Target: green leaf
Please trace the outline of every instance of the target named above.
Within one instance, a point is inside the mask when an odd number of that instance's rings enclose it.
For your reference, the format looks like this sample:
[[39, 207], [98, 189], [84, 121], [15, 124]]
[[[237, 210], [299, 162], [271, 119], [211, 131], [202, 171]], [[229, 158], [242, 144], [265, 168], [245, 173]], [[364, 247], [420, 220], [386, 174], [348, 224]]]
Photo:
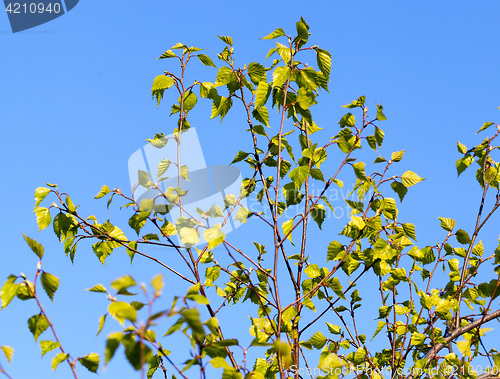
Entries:
[[163, 278], [163, 274], [158, 274], [151, 280], [151, 284], [154, 289], [158, 292], [162, 290], [164, 286]]
[[327, 372], [338, 372], [337, 369], [339, 369], [345, 365], [342, 361], [336, 354], [333, 353], [328, 355], [322, 359], [320, 359], [320, 365], [319, 365], [324, 371], [324, 367], [328, 368]]
[[376, 142], [380, 148], [383, 142], [384, 136], [385, 135], [383, 131], [380, 128], [376, 127], [375, 128], [375, 134]]
[[318, 265], [316, 264], [311, 264], [313, 265], [309, 265], [304, 271], [309, 277], [313, 279], [318, 277], [321, 276], [321, 271]]
[[14, 353], [14, 349], [12, 347], [4, 345], [5, 346], [0, 346], [0, 348], [4, 354], [8, 361], [10, 363], [12, 359]]
[[164, 133], [158, 134], [160, 133], [156, 133], [154, 138], [152, 139], [146, 139], [146, 141], [150, 142], [152, 146], [159, 149], [163, 148], [168, 142], [168, 140], [169, 139], [165, 138]]
[[299, 105], [302, 109], [307, 109], [312, 105], [314, 104], [315, 100], [315, 96], [313, 92], [303, 87], [299, 89], [297, 96], [297, 101]]
[[417, 241], [415, 232], [415, 228], [414, 224], [408, 223], [404, 223], [402, 224], [404, 232], [407, 236], [415, 241]]
[[99, 199], [103, 197], [109, 193], [110, 191], [109, 187], [105, 185], [104, 184], [98, 194], [93, 198], [98, 199]]
[[91, 353], [83, 357], [79, 358], [78, 357], [78, 361], [86, 368], [91, 372], [96, 373], [99, 367], [99, 361], [100, 363], [99, 355], [96, 353]]
[[466, 154], [467, 150], [467, 147], [459, 142], [458, 140], [457, 142], [457, 148], [459, 153]]
[[179, 230], [179, 234], [181, 238], [182, 243], [187, 247], [185, 248], [189, 248], [191, 247], [199, 242], [199, 239], [198, 230], [192, 228], [186, 227], [184, 227]]
[[383, 328], [386, 324], [387, 323], [381, 320], [378, 323], [377, 327], [371, 339], [371, 342], [375, 337]]
[[311, 216], [316, 223], [321, 230], [323, 222], [326, 217], [326, 211], [323, 205], [319, 204], [316, 204], [311, 210]]
[[222, 41], [231, 46], [233, 45], [233, 41], [231, 37], [227, 36], [218, 36]]
[[209, 66], [217, 68], [210, 57], [204, 54], [198, 54], [197, 56], [200, 61], [206, 66]]
[[211, 360], [210, 359], [211, 366], [217, 369], [220, 368], [225, 368], [223, 369], [231, 368], [231, 367], [224, 358], [220, 357], [216, 357]]
[[317, 63], [320, 70], [328, 81], [329, 81], [330, 74], [331, 70], [331, 55], [327, 50], [319, 49], [321, 48], [316, 48], [317, 58]]
[[173, 85], [173, 78], [169, 76], [163, 75], [159, 75], [154, 79], [152, 87], [152, 97], [155, 98], [156, 96], [157, 103], [157, 107], [158, 107], [163, 97], [164, 91], [169, 88]]
[[259, 81], [257, 88], [256, 94], [255, 107], [259, 107], [266, 104], [267, 100], [268, 100], [271, 88], [265, 80], [264, 80], [260, 82]]
[[28, 322], [28, 326], [35, 339], [36, 342], [38, 338], [49, 326], [49, 323], [44, 315], [40, 313], [29, 318]]
[[400, 200], [402, 202], [404, 197], [406, 194], [408, 190], [407, 189], [403, 184], [397, 181], [393, 181], [391, 184], [391, 188], [397, 193]]
[[233, 103], [231, 98], [220, 97], [216, 99], [218, 100], [214, 100], [212, 107], [212, 113], [211, 118], [216, 118], [214, 117], [220, 116], [221, 118], [221, 122], [223, 121], [222, 120], [227, 114], [232, 106]]
[[341, 107], [346, 108], [350, 108], [363, 107], [365, 102], [365, 96], [361, 96], [356, 100], [352, 101], [351, 103], [347, 105], [344, 105]]
[[108, 315], [104, 314], [106, 315], [102, 315], [99, 320], [99, 324], [97, 333], [96, 333], [95, 337], [99, 335], [102, 330], [103, 327], [105, 323], [106, 317]]
[[337, 241], [333, 241], [329, 244], [328, 248], [327, 257], [327, 261], [334, 260], [336, 259], [340, 252], [345, 251], [345, 250], [344, 246]]
[[106, 288], [102, 285], [100, 284], [98, 284], [93, 287], [89, 289], [85, 289], [88, 291], [94, 292], [107, 293], [107, 292]]
[[318, 331], [306, 342], [311, 345], [315, 348], [318, 349], [322, 349], [325, 344], [326, 344], [327, 340], [327, 339], [322, 333]]
[[35, 207], [36, 219], [37, 223], [39, 227], [39, 231], [41, 231], [50, 225], [51, 221], [51, 216], [48, 208], [41, 207], [37, 207], [36, 209]]
[[20, 283], [18, 288], [17, 295], [18, 298], [24, 301], [27, 300], [34, 298], [33, 294], [34, 292], [34, 288], [33, 284], [29, 280], [25, 280], [25, 281]]
[[118, 332], [116, 333], [109, 334], [106, 341], [105, 356], [105, 365], [111, 360], [120, 344], [121, 340], [122, 342], [123, 334]]
[[44, 250], [43, 246], [40, 244], [35, 240], [28, 237], [23, 233], [24, 238], [30, 247], [33, 252], [41, 259], [43, 258]]
[[472, 254], [480, 257], [482, 256], [484, 252], [484, 248], [481, 239], [473, 248], [471, 252], [472, 252]]
[[[284, 222], [283, 221], [282, 228], [284, 235], [286, 235], [292, 230], [293, 224], [294, 219], [291, 219]], [[292, 233], [290, 233], [287, 238], [293, 243], [292, 240]]]
[[365, 172], [365, 163], [363, 162], [359, 162], [352, 165], [352, 166], [354, 170], [356, 177], [360, 180], [366, 181], [367, 179]]
[[42, 353], [42, 357], [47, 353], [59, 347], [60, 346], [59, 342], [47, 340], [44, 340], [40, 341], [40, 346]]
[[487, 129], [488, 128], [495, 123], [489, 122], [485, 122], [481, 128], [480, 128], [476, 134], [482, 131]]
[[220, 244], [223, 243], [225, 235], [219, 228], [215, 227], [212, 227], [214, 228], [204, 230], [203, 234], [205, 239], [208, 243], [208, 247], [211, 251], [213, 249]]
[[286, 66], [279, 66], [274, 70], [273, 75], [273, 86], [276, 87], [280, 87], [290, 78], [291, 72], [290, 68]]
[[10, 275], [0, 291], [0, 298], [1, 300], [0, 309], [2, 309], [9, 305], [10, 303], [18, 293], [19, 285], [14, 282], [18, 278], [14, 275]]
[[309, 36], [308, 29], [305, 23], [301, 20], [296, 23], [297, 34], [300, 39], [304, 41], [307, 41]]
[[158, 165], [158, 172], [156, 178], [158, 178], [162, 176], [168, 169], [170, 167], [171, 161], [167, 159], [163, 159]]
[[440, 221], [440, 226], [444, 229], [448, 231], [452, 231], [456, 224], [456, 221], [452, 219], [448, 218], [443, 218], [438, 216], [438, 217]]
[[301, 187], [303, 183], [307, 178], [309, 174], [309, 167], [307, 166], [300, 166], [292, 170], [289, 174], [289, 176], [295, 185], [296, 190], [300, 190]]
[[135, 281], [132, 277], [128, 275], [124, 275], [124, 276], [118, 278], [111, 283], [111, 286], [117, 290], [118, 291], [120, 291], [136, 285]]
[[158, 355], [156, 355], [148, 362], [148, 366], [147, 379], [152, 379], [153, 376], [156, 371], [160, 366], [160, 360]]
[[339, 123], [340, 127], [343, 128], [347, 126], [350, 127], [354, 127], [355, 125], [355, 117], [352, 113], [348, 112], [350, 113], [345, 114], [338, 123]]
[[475, 161], [473, 157], [469, 155], [465, 155], [465, 156], [457, 160], [456, 163], [457, 172], [458, 176]]
[[133, 322], [136, 321], [137, 315], [136, 310], [129, 304], [125, 302], [112, 302], [108, 307], [108, 311], [110, 315], [123, 325], [125, 319], [129, 320]]
[[170, 50], [168, 50], [164, 53], [158, 58], [156, 59], [161, 59], [172, 58], [177, 57], [175, 53]]
[[248, 157], [251, 154], [241, 151], [239, 151], [236, 156], [230, 164], [236, 163], [241, 161]]
[[255, 108], [252, 112], [252, 116], [258, 121], [262, 123], [266, 126], [269, 127], [269, 114], [267, 108], [264, 106], [260, 106]]
[[387, 317], [390, 314], [391, 310], [391, 306], [383, 306], [379, 308], [379, 319]]
[[149, 189], [151, 185], [153, 185], [152, 181], [150, 179], [149, 172], [144, 171], [142, 170], [138, 170], [138, 180], [139, 184], [147, 189]]
[[411, 345], [414, 346], [418, 346], [422, 345], [427, 337], [426, 335], [421, 333], [416, 332], [411, 334]]
[[42, 272], [41, 277], [41, 283], [45, 291], [51, 300], [53, 301], [53, 297], [55, 292], [57, 291], [59, 284], [59, 279], [55, 276], [51, 274], [46, 272]]
[[418, 183], [423, 180], [425, 179], [420, 177], [417, 174], [411, 171], [406, 171], [401, 177], [402, 184], [406, 187], [410, 187]]
[[205, 336], [205, 332], [204, 331], [203, 326], [200, 320], [200, 315], [198, 310], [196, 309], [189, 309], [181, 312], [181, 314], [193, 332], [193, 335], [200, 337], [204, 337]]
[[461, 229], [459, 229], [459, 230], [455, 232], [455, 236], [458, 242], [462, 244], [470, 244], [471, 242], [471, 240], [467, 232]]
[[383, 112], [383, 106], [381, 105], [377, 105], [376, 103], [377, 109], [377, 115], [376, 119], [380, 121], [384, 121], [387, 120], [387, 119]]
[[345, 296], [342, 290], [343, 288], [338, 278], [337, 277], [333, 277], [328, 283], [338, 297], [345, 300]]
[[220, 268], [216, 266], [212, 266], [214, 267], [207, 267], [207, 269], [205, 271], [205, 276], [206, 278], [205, 285], [209, 285], [213, 284], [213, 282], [217, 280], [220, 275]]
[[65, 360], [69, 358], [69, 354], [59, 353], [53, 358], [52, 363], [52, 370], [54, 370], [55, 371], [59, 364]]
[[42, 187], [38, 187], [35, 191], [35, 210], [38, 206], [45, 198], [51, 191], [49, 188]]
[[275, 30], [268, 35], [264, 37], [263, 37], [260, 39], [268, 40], [277, 38], [283, 36], [287, 36], [282, 28], [279, 28]]
[[265, 82], [266, 80], [266, 73], [267, 71], [265, 67], [259, 63], [251, 62], [248, 66], [248, 74], [251, 80], [254, 84], [258, 84], [261, 82]]
[[403, 151], [397, 151], [392, 153], [391, 155], [391, 159], [393, 162], [397, 162], [401, 161], [404, 155], [405, 151], [406, 150], [401, 150]]
[[324, 322], [327, 324], [328, 329], [330, 333], [338, 335], [341, 331], [341, 327], [336, 325], [334, 325], [328, 322]]

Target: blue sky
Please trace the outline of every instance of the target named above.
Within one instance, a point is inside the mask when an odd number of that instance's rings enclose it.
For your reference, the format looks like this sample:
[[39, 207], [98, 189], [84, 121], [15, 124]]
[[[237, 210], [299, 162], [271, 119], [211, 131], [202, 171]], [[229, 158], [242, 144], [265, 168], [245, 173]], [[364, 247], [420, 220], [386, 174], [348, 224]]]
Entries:
[[[324, 136], [336, 134], [343, 111], [339, 106], [365, 94], [369, 110], [382, 103], [388, 120], [380, 125], [387, 135], [380, 153], [388, 157], [392, 151], [407, 149], [399, 171], [413, 170], [427, 179], [411, 190], [400, 208], [401, 217], [415, 224], [420, 245], [432, 245], [444, 238], [437, 216], [455, 218], [459, 227], [470, 231], [474, 225], [480, 193], [471, 170], [456, 179], [457, 139], [470, 147], [482, 139], [474, 134], [485, 121], [499, 122], [500, 53], [498, 21], [500, 2], [492, 0], [477, 2], [462, 1], [376, 2], [371, 1], [205, 2], [139, 2], [123, 1], [83, 1], [61, 18], [27, 31], [11, 34], [6, 13], [0, 12], [0, 46], [2, 53], [0, 68], [0, 147], [5, 184], [0, 191], [4, 200], [1, 223], [3, 242], [0, 257], [0, 279], [22, 271], [32, 278], [36, 268], [36, 258], [23, 241], [21, 231], [45, 244], [44, 268], [62, 279], [53, 305], [46, 299], [46, 308], [68, 350], [78, 357], [93, 351], [103, 354], [105, 334], [119, 329], [119, 324], [109, 321], [100, 337], [93, 339], [99, 317], [107, 307], [104, 297], [82, 290], [100, 282], [105, 285], [125, 272], [146, 283], [160, 268], [143, 260], [131, 267], [123, 251], [110, 257], [105, 268], [97, 261], [89, 246], [80, 248], [73, 266], [49, 228], [39, 234], [32, 210], [34, 189], [50, 181], [69, 194], [84, 213], [107, 219], [105, 202], [92, 199], [104, 183], [113, 188], [129, 189], [127, 158], [157, 132], [170, 133], [177, 120], [169, 117], [169, 103], [158, 109], [150, 96], [152, 79], [172, 67], [170, 62], [155, 59], [177, 42], [203, 47], [214, 60], [224, 45], [215, 35], [230, 35], [234, 41], [237, 63], [262, 62], [273, 42], [258, 40], [279, 26], [293, 34], [296, 22], [302, 15], [312, 28], [310, 42], [330, 51], [333, 61], [329, 94], [323, 94], [315, 116]], [[49, 355], [39, 361], [39, 349], [26, 327], [26, 319], [36, 312], [35, 304], [16, 302], [0, 313], [0, 345], [12, 345], [16, 350], [13, 362], [7, 369], [15, 379], [28, 376], [68, 378], [68, 368], [63, 366], [51, 375]], [[235, 110], [222, 122], [208, 119], [210, 104], [201, 102], [190, 123], [196, 126], [206, 160], [213, 164], [228, 164], [242, 147], [250, 149], [250, 140], [244, 140], [245, 119], [241, 110]], [[499, 232], [497, 215], [481, 236], [488, 252], [496, 247]], [[131, 375], [119, 356], [102, 376]], [[324, 232], [328, 235], [319, 249], [323, 251], [340, 230], [341, 220]], [[195, 65], [193, 76], [213, 80], [216, 70]], [[240, 239], [257, 230], [258, 225], [252, 222], [233, 235]], [[111, 216], [124, 218], [117, 205], [111, 211]], [[168, 276], [171, 289], [180, 283]], [[80, 378], [93, 377], [82, 368]]]

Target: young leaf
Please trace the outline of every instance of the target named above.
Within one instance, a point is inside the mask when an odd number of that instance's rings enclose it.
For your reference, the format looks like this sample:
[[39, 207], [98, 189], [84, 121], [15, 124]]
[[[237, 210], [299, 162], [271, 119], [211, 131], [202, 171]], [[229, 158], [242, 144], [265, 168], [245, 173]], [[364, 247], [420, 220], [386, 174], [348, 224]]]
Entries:
[[361, 96], [356, 100], [352, 101], [351, 103], [347, 105], [344, 105], [341, 107], [346, 108], [350, 108], [363, 107], [365, 102], [365, 96]]
[[208, 247], [211, 251], [213, 249], [224, 241], [225, 234], [219, 229], [219, 228], [215, 227], [213, 228], [204, 230], [203, 234], [205, 239], [208, 243]]
[[168, 140], [169, 139], [165, 138], [164, 133], [156, 133], [154, 138], [152, 139], [146, 139], [146, 141], [150, 142], [152, 146], [159, 149], [163, 148], [168, 142]]
[[464, 154], [467, 152], [467, 147], [459, 142], [458, 140], [457, 142], [457, 148], [459, 153]]
[[40, 313], [29, 318], [28, 323], [29, 330], [31, 331], [35, 339], [36, 342], [38, 338], [49, 326], [49, 323], [44, 315]]
[[57, 291], [59, 284], [59, 279], [55, 276], [51, 274], [46, 272], [42, 272], [41, 277], [41, 283], [45, 291], [51, 300], [53, 301], [53, 297], [55, 292]]
[[59, 364], [65, 360], [69, 358], [69, 354], [59, 353], [53, 358], [52, 363], [52, 370], [54, 370], [55, 371]]
[[51, 216], [48, 208], [41, 207], [37, 207], [36, 209], [35, 207], [36, 219], [37, 223], [39, 227], [39, 231], [41, 231], [50, 225], [51, 221]]
[[279, 28], [275, 30], [268, 35], [264, 37], [263, 37], [260, 39], [268, 40], [277, 38], [283, 36], [287, 36], [282, 28]]
[[377, 105], [376, 103], [377, 109], [377, 120], [382, 121], [388, 120], [387, 119], [383, 112], [383, 106], [381, 105]]
[[38, 206], [50, 192], [51, 190], [48, 188], [42, 187], [38, 187], [35, 191], [35, 210]]
[[96, 353], [91, 353], [83, 357], [79, 358], [78, 357], [78, 361], [86, 368], [91, 372], [96, 373], [98, 369], [100, 360], [98, 354]]
[[47, 340], [44, 340], [40, 341], [40, 346], [42, 353], [42, 357], [47, 353], [59, 347], [60, 346], [59, 342]]
[[241, 151], [239, 151], [236, 156], [230, 164], [236, 163], [241, 161], [248, 157], [251, 154]]
[[328, 51], [318, 48], [316, 48], [317, 58], [317, 63], [320, 70], [329, 82], [330, 73], [331, 69], [331, 55]]
[[200, 61], [206, 66], [210, 66], [216, 68], [217, 68], [210, 57], [204, 54], [198, 54], [197, 56]]
[[10, 275], [5, 283], [2, 287], [0, 291], [0, 301], [1, 299], [0, 309], [2, 309], [9, 305], [16, 295], [17, 295], [20, 285], [15, 283], [15, 281], [17, 277], [13, 275]]
[[108, 313], [123, 325], [125, 319], [132, 321], [135, 321], [137, 317], [137, 313], [135, 309], [129, 304], [125, 302], [112, 302], [108, 307]]
[[276, 87], [281, 87], [289, 78], [291, 74], [290, 68], [285, 66], [279, 66], [274, 70], [273, 75], [273, 86]]
[[309, 170], [308, 166], [299, 166], [290, 172], [289, 175], [295, 185], [296, 190], [300, 190], [301, 187], [303, 182], [305, 181], [309, 174]]
[[169, 76], [163, 75], [159, 75], [154, 79], [152, 87], [152, 97], [155, 98], [156, 96], [157, 103], [157, 107], [159, 106], [165, 90], [169, 88], [173, 85], [173, 78]]
[[170, 50], [168, 50], [165, 52], [158, 58], [156, 59], [161, 59], [172, 58], [177, 57], [175, 53]]
[[12, 359], [14, 353], [14, 349], [12, 347], [4, 345], [5, 346], [0, 346], [0, 348], [4, 354], [8, 361], [10, 363]]
[[406, 186], [405, 186], [401, 183], [397, 181], [393, 181], [391, 184], [391, 188], [397, 193], [400, 200], [402, 202], [404, 197], [406, 194], [408, 190]]
[[488, 128], [495, 123], [489, 122], [485, 122], [482, 127], [477, 131], [479, 132], [476, 132], [476, 134], [482, 131], [487, 129]]
[[438, 216], [438, 217], [440, 221], [440, 226], [444, 229], [448, 231], [452, 231], [456, 224], [456, 221], [452, 219], [448, 218], [443, 218]]
[[425, 179], [420, 177], [417, 174], [411, 171], [406, 171], [401, 177], [402, 184], [406, 187], [410, 187], [418, 183], [423, 180]]
[[227, 36], [218, 36], [222, 41], [231, 46], [233, 45], [233, 41], [231, 37]]
[[33, 239], [32, 239], [29, 237], [28, 237], [23, 233], [24, 238], [34, 253], [41, 259], [43, 258], [44, 250], [43, 246]]
[[391, 155], [391, 159], [393, 162], [397, 162], [401, 161], [404, 155], [405, 151], [406, 150], [401, 150], [403, 151], [397, 151], [392, 153]]
[[103, 197], [109, 193], [110, 191], [109, 187], [105, 185], [104, 184], [98, 194], [93, 198], [98, 199], [99, 199]]

